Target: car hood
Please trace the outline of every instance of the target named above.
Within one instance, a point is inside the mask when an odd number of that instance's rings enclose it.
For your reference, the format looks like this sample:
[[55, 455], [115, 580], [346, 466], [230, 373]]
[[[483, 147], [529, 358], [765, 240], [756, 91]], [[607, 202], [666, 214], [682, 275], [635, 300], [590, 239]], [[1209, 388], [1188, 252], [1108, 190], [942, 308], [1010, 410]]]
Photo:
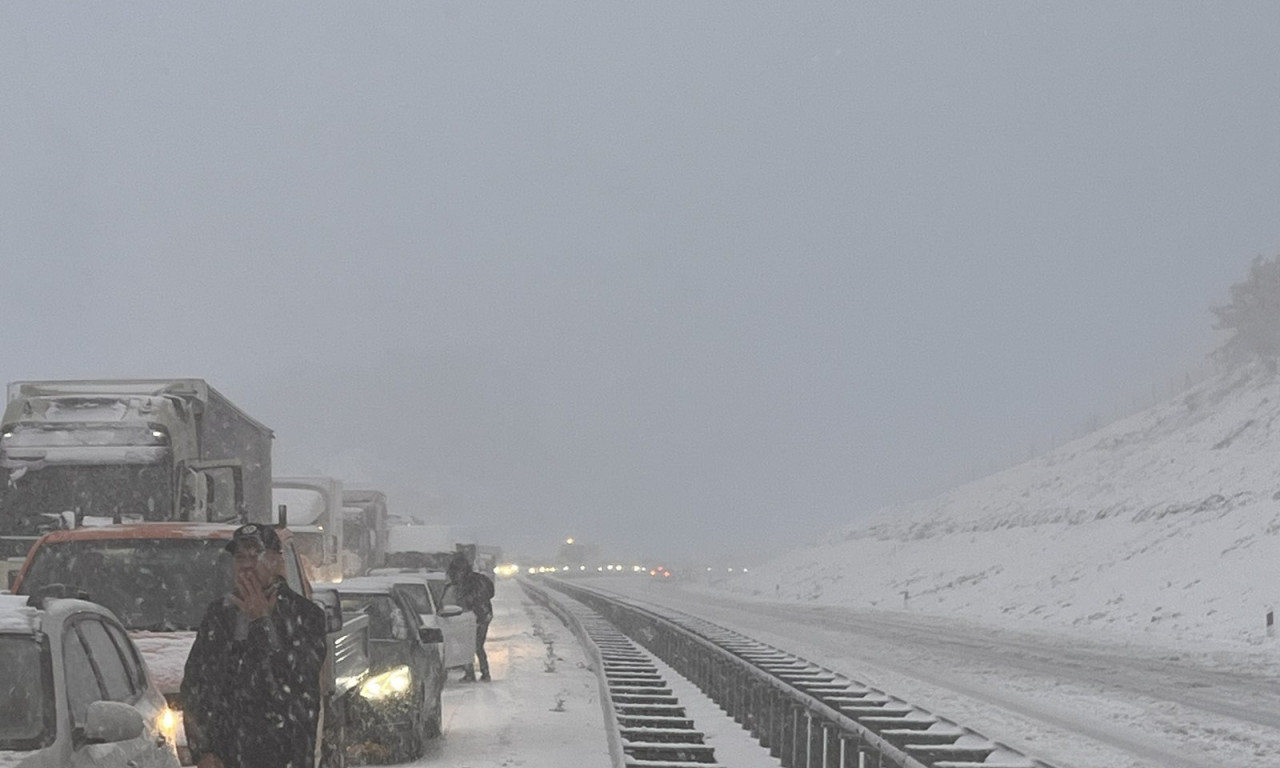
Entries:
[[196, 638], [196, 632], [135, 632], [130, 634], [143, 657], [153, 680], [160, 692], [167, 695], [178, 693], [184, 674], [185, 663]]
[[46, 757], [42, 755], [40, 750], [32, 751], [8, 751], [0, 750], [0, 768], [44, 768], [52, 765]]

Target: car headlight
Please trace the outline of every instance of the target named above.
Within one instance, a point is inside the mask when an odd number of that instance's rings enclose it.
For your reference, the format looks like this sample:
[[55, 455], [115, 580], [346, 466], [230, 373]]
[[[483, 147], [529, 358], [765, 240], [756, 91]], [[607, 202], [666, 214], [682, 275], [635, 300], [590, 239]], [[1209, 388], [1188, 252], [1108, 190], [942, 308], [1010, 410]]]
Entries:
[[159, 730], [168, 737], [173, 738], [177, 731], [177, 728], [181, 717], [180, 713], [176, 712], [172, 709], [166, 707], [159, 716], [158, 725]]
[[367, 699], [376, 700], [405, 694], [410, 688], [412, 681], [412, 674], [409, 666], [399, 666], [388, 671], [372, 677], [365, 681], [361, 688], [361, 696]]

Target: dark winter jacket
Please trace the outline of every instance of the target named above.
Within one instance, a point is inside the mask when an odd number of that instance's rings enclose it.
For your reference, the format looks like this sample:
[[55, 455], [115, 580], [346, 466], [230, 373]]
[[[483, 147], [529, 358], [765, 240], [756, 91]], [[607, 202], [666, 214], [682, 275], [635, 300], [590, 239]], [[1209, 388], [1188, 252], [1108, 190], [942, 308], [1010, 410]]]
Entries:
[[465, 610], [474, 612], [478, 622], [487, 622], [492, 619], [493, 611], [491, 601], [494, 594], [493, 581], [483, 574], [473, 571], [469, 567], [465, 570], [455, 568], [450, 571], [450, 586], [456, 590], [455, 597], [457, 604]]
[[206, 611], [185, 667], [181, 692], [188, 745], [195, 760], [208, 752], [217, 755], [226, 768], [312, 768], [320, 706], [321, 670], [326, 652], [325, 619], [323, 610], [281, 582], [275, 607], [270, 616], [251, 622], [246, 620], [228, 597], [211, 604]]

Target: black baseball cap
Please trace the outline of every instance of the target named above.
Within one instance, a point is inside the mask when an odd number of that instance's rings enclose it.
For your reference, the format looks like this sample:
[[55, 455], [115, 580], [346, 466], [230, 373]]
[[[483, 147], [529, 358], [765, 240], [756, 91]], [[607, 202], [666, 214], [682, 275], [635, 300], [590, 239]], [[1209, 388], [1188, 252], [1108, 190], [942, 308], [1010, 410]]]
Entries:
[[279, 537], [273, 526], [251, 523], [239, 527], [233, 532], [232, 539], [225, 548], [228, 552], [234, 553], [241, 542], [252, 541], [264, 550], [269, 550], [282, 553], [282, 545]]

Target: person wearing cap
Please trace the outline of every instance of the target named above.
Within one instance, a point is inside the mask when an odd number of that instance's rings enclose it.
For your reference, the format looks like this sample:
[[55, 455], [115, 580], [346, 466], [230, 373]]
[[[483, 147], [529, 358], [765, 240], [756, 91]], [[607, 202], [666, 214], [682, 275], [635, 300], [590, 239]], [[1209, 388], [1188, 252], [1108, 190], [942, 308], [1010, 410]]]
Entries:
[[[483, 574], [473, 570], [471, 562], [463, 552], [457, 552], [447, 566], [448, 583], [446, 593], [451, 589], [454, 602], [465, 610], [473, 611], [476, 618], [476, 656], [479, 660], [480, 680], [488, 682], [491, 678], [487, 655], [484, 648], [488, 628], [493, 616], [492, 599], [494, 595], [493, 581]], [[474, 662], [467, 664], [462, 681], [476, 681]]]
[[186, 663], [181, 695], [188, 746], [198, 768], [313, 768], [321, 698], [321, 671], [326, 652], [325, 617], [322, 609], [289, 587], [284, 578], [284, 561], [280, 539], [272, 526], [249, 524], [237, 528], [226, 548], [233, 556], [234, 592], [208, 605]]

